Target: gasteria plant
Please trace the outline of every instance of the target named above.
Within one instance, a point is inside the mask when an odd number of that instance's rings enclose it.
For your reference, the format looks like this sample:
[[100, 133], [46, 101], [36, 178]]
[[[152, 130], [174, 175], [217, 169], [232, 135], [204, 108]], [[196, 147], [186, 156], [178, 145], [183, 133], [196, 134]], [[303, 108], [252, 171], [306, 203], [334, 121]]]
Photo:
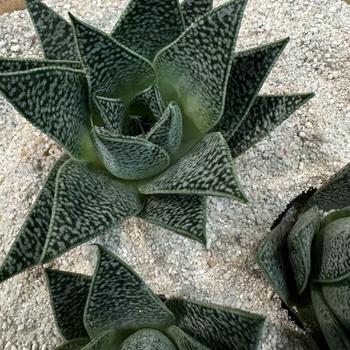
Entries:
[[93, 278], [79, 274], [47, 269], [46, 274], [56, 323], [62, 335], [67, 342], [57, 348], [61, 350], [89, 349], [100, 350], [118, 349], [123, 350], [134, 350], [139, 349], [148, 350], [252, 350], [257, 348], [265, 320], [262, 316], [226, 307], [195, 302], [177, 298], [167, 299], [164, 304], [160, 298], [151, 291], [134, 271], [118, 258], [104, 248], [98, 246], [99, 256]]
[[280, 96], [258, 96], [258, 92], [287, 41], [283, 40], [247, 51], [235, 52], [235, 44], [246, 0], [234, 0], [212, 10], [212, 0], [185, 1], [180, 5], [177, 0], [131, 0], [110, 36], [70, 15], [72, 26], [39, 0], [27, 0], [27, 5], [46, 56], [46, 60], [0, 59], [0, 91], [27, 120], [59, 143], [66, 153], [54, 166], [30, 213], [0, 270], [0, 282], [36, 264], [48, 262], [72, 248], [97, 236], [130, 217], [136, 216], [201, 242], [206, 243], [206, 196], [225, 196], [245, 202], [246, 198], [236, 177], [232, 160], [265, 136], [313, 95], [307, 94]]
[[[291, 205], [258, 249], [257, 260], [263, 272], [275, 290], [292, 311], [296, 309], [296, 315], [306, 328], [320, 345], [320, 349], [327, 349], [327, 343], [331, 350], [350, 350], [350, 206], [350, 163], [316, 192], [300, 196]], [[331, 210], [329, 214], [323, 217], [322, 212]]]

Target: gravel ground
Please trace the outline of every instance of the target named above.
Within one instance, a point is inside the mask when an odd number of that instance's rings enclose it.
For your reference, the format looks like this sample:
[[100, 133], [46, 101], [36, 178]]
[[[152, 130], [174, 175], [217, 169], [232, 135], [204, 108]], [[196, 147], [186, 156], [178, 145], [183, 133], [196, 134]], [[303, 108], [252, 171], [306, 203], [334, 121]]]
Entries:
[[[263, 89], [264, 93], [285, 93], [315, 91], [316, 97], [296, 113], [265, 140], [236, 160], [238, 172], [251, 202], [246, 206], [226, 199], [210, 199], [208, 224], [209, 242], [207, 249], [196, 243], [137, 219], [129, 220], [117, 230], [99, 239], [136, 269], [155, 291], [169, 295], [180, 294], [184, 296], [237, 307], [267, 315], [268, 322], [260, 349], [311, 349], [309, 339], [289, 321], [286, 312], [281, 309], [279, 300], [262, 277], [254, 260], [254, 251], [275, 218], [295, 195], [311, 186], [318, 186], [332, 174], [350, 161], [348, 151], [350, 144], [350, 51], [350, 6], [341, 0], [249, 0], [237, 47], [244, 49], [289, 36], [291, 40]], [[22, 119], [4, 99], [0, 99], [0, 262], [4, 258], [43, 182], [48, 171], [60, 154], [61, 149]], [[62, 341], [53, 321], [41, 267], [37, 267], [2, 284], [0, 291], [0, 349], [10, 350], [23, 349], [51, 349]], [[28, 14], [24, 10], [0, 16], [0, 55], [7, 57], [28, 57], [41, 55]], [[110, 30], [126, 4], [125, 0], [67, 0], [63, 2], [56, 0], [45, 1], [64, 16], [68, 10], [104, 30]], [[55, 260], [53, 267], [90, 274], [94, 263], [92, 248], [87, 244]]]

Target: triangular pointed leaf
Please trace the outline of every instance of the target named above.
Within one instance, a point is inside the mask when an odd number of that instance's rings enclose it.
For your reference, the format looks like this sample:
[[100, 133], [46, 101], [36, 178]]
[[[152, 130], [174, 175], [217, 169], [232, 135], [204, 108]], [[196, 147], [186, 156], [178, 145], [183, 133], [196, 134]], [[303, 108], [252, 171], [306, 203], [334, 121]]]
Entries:
[[156, 329], [162, 329], [166, 328], [174, 323], [174, 316], [165, 306], [157, 296], [150, 290], [136, 273], [128, 266], [118, 258], [99, 245], [99, 256], [85, 313], [85, 325], [90, 335], [95, 335], [106, 329], [127, 330], [135, 330], [148, 327]]
[[66, 149], [68, 153], [77, 158], [83, 158], [86, 154], [85, 150], [91, 146], [91, 141], [88, 134], [87, 125], [89, 119], [85, 94], [84, 75], [82, 71], [74, 70], [66, 68], [36, 68], [38, 69], [14, 73], [6, 73], [0, 74], [0, 90], [4, 95], [14, 106], [29, 122], [55, 140]]
[[143, 90], [155, 81], [155, 73], [150, 62], [121, 44], [106, 34], [96, 29], [70, 15], [73, 22], [79, 49], [84, 66], [87, 72], [91, 93], [107, 97], [119, 98], [127, 105], [137, 93]]
[[0, 58], [0, 73], [19, 72], [19, 71], [30, 70], [37, 68], [48, 67], [54, 67], [69, 68], [77, 70], [81, 69], [81, 62], [69, 61], [53, 60], [31, 59], [26, 59]]
[[253, 105], [254, 100], [271, 70], [289, 40], [287, 39], [276, 42], [260, 47], [238, 53], [234, 56], [228, 80], [225, 101], [225, 106], [223, 115], [216, 128], [218, 131], [222, 132], [224, 136], [227, 140], [231, 137], [241, 124], [246, 116], [249, 109]]
[[[159, 77], [160, 85], [160, 90], [165, 92], [165, 98], [167, 102], [174, 100], [178, 102], [190, 126], [199, 133], [205, 133], [216, 125], [222, 116], [224, 105], [227, 80], [232, 62], [235, 44], [246, 0], [234, 0], [226, 3], [222, 6], [215, 9], [188, 28], [178, 39], [159, 53], [155, 59], [155, 67]], [[193, 137], [193, 131], [188, 137]]]
[[133, 137], [114, 134], [109, 134], [96, 128], [94, 130], [93, 137], [98, 153], [106, 168], [116, 177], [128, 180], [135, 180], [144, 179], [157, 174], [168, 167], [170, 160], [168, 153], [162, 148], [151, 142], [139, 137]]
[[55, 190], [55, 182], [58, 171], [62, 165], [68, 158], [67, 156], [63, 156], [60, 160], [58, 160], [51, 170], [41, 191], [39, 194], [17, 236], [0, 268], [0, 283], [20, 272], [39, 263], [41, 255], [47, 235], [52, 211], [53, 201]]
[[289, 257], [294, 277], [299, 294], [301, 294], [305, 289], [309, 280], [311, 269], [311, 251], [313, 239], [320, 226], [320, 215], [317, 208], [313, 207], [307, 212], [300, 216], [287, 238], [289, 253]]
[[238, 344], [240, 349], [245, 350], [252, 350], [257, 348], [261, 335], [263, 326], [266, 318], [256, 314], [230, 308], [211, 304], [199, 303], [177, 298], [167, 299], [166, 306], [175, 314], [176, 320], [176, 325], [191, 336], [201, 343], [213, 349], [230, 350], [237, 348]]
[[328, 282], [341, 280], [350, 276], [350, 217], [343, 217], [329, 223], [319, 231], [315, 237], [315, 251], [317, 251], [316, 261], [315, 264], [314, 279], [320, 282]]
[[78, 338], [80, 339], [75, 339], [62, 344], [59, 346], [54, 349], [56, 350], [79, 350], [84, 348], [89, 342], [90, 341], [89, 338]]
[[213, 133], [207, 135], [176, 163], [161, 174], [155, 178], [144, 184], [139, 186], [140, 192], [146, 194], [187, 194], [214, 195], [227, 197], [231, 197], [244, 202], [246, 199], [234, 172], [234, 168], [229, 149], [223, 137], [220, 133]]
[[203, 345], [198, 341], [187, 334], [179, 328], [175, 326], [172, 326], [167, 329], [167, 333], [173, 340], [176, 343], [177, 347], [176, 349], [181, 350], [211, 350], [211, 349]]
[[168, 106], [160, 120], [156, 123], [146, 135], [146, 139], [151, 142], [158, 145], [163, 148], [171, 155], [175, 153], [178, 149], [181, 143], [183, 130], [182, 117], [181, 110], [175, 102], [171, 102]]
[[205, 245], [206, 243], [206, 198], [202, 196], [192, 195], [151, 195], [146, 201], [143, 210], [138, 216], [143, 219], [154, 224], [170, 230], [182, 235], [196, 240]]
[[319, 286], [312, 286], [311, 293], [312, 301], [316, 314], [319, 323], [325, 337], [330, 348], [335, 350], [346, 350], [350, 349], [350, 340], [342, 326], [337, 319], [334, 314], [325, 301]]
[[301, 106], [314, 96], [313, 92], [308, 94], [273, 96], [258, 96], [243, 122], [233, 136], [228, 142], [233, 156], [235, 158], [261, 140], [285, 120]]
[[125, 105], [123, 103], [120, 99], [109, 98], [98, 96], [96, 96], [96, 103], [100, 111], [100, 115], [104, 124], [104, 127], [108, 130], [114, 133], [121, 133], [123, 126], [125, 109]]
[[143, 110], [148, 108], [152, 114], [155, 119], [159, 119], [162, 117], [165, 108], [163, 100], [162, 100], [158, 86], [154, 85], [146, 89], [136, 96], [132, 104], [138, 108]]
[[138, 194], [133, 187], [129, 187], [114, 179], [101, 171], [89, 168], [87, 164], [70, 160], [69, 159], [60, 170], [57, 177], [53, 211], [48, 235], [41, 260], [47, 262], [69, 250], [107, 231], [128, 218], [137, 214], [142, 208]]
[[44, 4], [41, 0], [26, 0], [28, 10], [40, 39], [46, 58], [56, 60], [72, 60], [79, 61], [80, 59], [75, 40], [73, 28], [66, 20]]
[[187, 26], [189, 26], [202, 16], [212, 10], [213, 6], [213, 0], [184, 0], [181, 4], [181, 9], [184, 19], [186, 27]]
[[71, 340], [79, 338], [87, 338], [88, 335], [85, 329], [83, 321], [84, 309], [87, 299], [91, 282], [92, 281], [91, 277], [79, 274], [66, 272], [57, 270], [46, 269], [45, 272], [47, 277], [52, 307], [54, 312], [56, 323], [63, 337], [67, 340]]
[[350, 334], [350, 278], [347, 278], [342, 281], [322, 284], [321, 288], [323, 296], [326, 302], [329, 306], [348, 334]]
[[150, 329], [143, 329], [133, 334], [125, 340], [121, 346], [120, 350], [177, 350], [177, 349], [171, 340], [158, 330]]
[[113, 30], [112, 35], [115, 39], [147, 59], [152, 60], [158, 51], [175, 40], [184, 30], [184, 24], [178, 0], [131, 0], [128, 5], [124, 13]]
[[349, 163], [328, 180], [322, 187], [321, 186], [312, 198], [308, 201], [307, 206], [308, 208], [315, 205], [320, 209], [327, 212], [331, 210], [344, 208], [350, 205], [350, 163]]

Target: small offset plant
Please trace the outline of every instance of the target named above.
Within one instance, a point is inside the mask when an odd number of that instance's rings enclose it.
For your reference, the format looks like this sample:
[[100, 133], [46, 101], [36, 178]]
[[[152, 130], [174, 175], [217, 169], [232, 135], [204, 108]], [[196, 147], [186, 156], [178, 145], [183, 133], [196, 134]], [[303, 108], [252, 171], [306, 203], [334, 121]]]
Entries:
[[265, 321], [264, 317], [254, 314], [226, 307], [195, 302], [178, 298], [171, 298], [164, 302], [148, 288], [138, 275], [122, 261], [104, 248], [98, 246], [98, 262], [92, 278], [87, 276], [55, 270], [47, 269], [46, 274], [56, 323], [62, 335], [67, 342], [57, 348], [61, 350], [89, 349], [100, 350], [134, 350], [139, 349], [148, 350], [252, 350], [257, 348]]
[[[350, 198], [350, 163], [316, 192], [299, 196], [291, 205], [258, 249], [257, 260], [263, 272], [277, 293], [304, 328], [310, 332], [322, 349], [341, 350], [350, 350]], [[329, 214], [323, 217], [322, 212], [331, 210]]]
[[0, 282], [36, 264], [48, 262], [70, 249], [107, 231], [130, 217], [135, 216], [206, 244], [206, 196], [223, 196], [245, 202], [246, 198], [235, 174], [233, 159], [249, 148], [265, 136], [312, 96], [308, 94], [282, 96], [258, 95], [262, 85], [287, 42], [284, 40], [243, 52], [235, 52], [235, 45], [246, 0], [230, 1], [212, 10], [212, 0], [186, 0], [180, 5], [177, 0], [132, 0], [110, 35], [102, 32], [70, 15], [72, 25], [55, 13], [39, 0], [27, 0], [27, 6], [39, 36], [46, 60], [0, 59], [0, 91], [28, 121], [52, 138], [65, 149], [65, 154], [54, 166], [29, 215], [10, 250], [0, 270]]

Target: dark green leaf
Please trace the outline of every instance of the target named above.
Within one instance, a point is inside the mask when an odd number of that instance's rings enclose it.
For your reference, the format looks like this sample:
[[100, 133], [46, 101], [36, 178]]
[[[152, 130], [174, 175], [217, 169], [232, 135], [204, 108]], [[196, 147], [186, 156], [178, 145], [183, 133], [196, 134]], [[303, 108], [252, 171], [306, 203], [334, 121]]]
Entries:
[[319, 323], [325, 337], [329, 346], [333, 350], [350, 350], [350, 340], [339, 322], [323, 298], [321, 290], [316, 286], [314, 286], [311, 291], [311, 295], [313, 304], [316, 314]]
[[41, 261], [47, 262], [69, 250], [105, 232], [130, 217], [138, 214], [142, 207], [137, 191], [133, 187], [129, 187], [114, 179], [98, 170], [90, 169], [85, 163], [68, 160], [60, 170], [57, 177], [54, 203], [49, 232], [45, 245]]
[[170, 339], [165, 336], [164, 334], [157, 330], [151, 329], [143, 329], [133, 334], [124, 341], [120, 349], [121, 350], [177, 350], [177, 349]]
[[168, 153], [164, 149], [149, 141], [140, 137], [122, 136], [124, 135], [100, 133], [100, 129], [94, 128], [93, 139], [101, 159], [108, 170], [116, 177], [128, 180], [135, 180], [144, 179], [157, 174], [168, 167], [170, 160]]
[[294, 225], [295, 221], [296, 211], [294, 206], [291, 206], [285, 213], [278, 225], [274, 227], [270, 233], [259, 246], [256, 256], [256, 260], [263, 273], [274, 289], [286, 304], [290, 306], [293, 302], [294, 297], [292, 288], [291, 287], [291, 282], [293, 283], [289, 277], [292, 273], [289, 267], [287, 238]]
[[51, 303], [54, 313], [56, 323], [63, 337], [68, 340], [73, 340], [77, 338], [87, 338], [88, 336], [83, 323], [84, 308], [86, 303], [92, 278], [88, 276], [56, 270], [46, 269], [45, 272], [47, 277]]
[[201, 17], [213, 9], [213, 0], [184, 0], [181, 4], [181, 9], [184, 19], [186, 26], [189, 26]]
[[[226, 3], [222, 6], [215, 9], [188, 28], [177, 40], [157, 54], [154, 62], [159, 78], [161, 90], [167, 102], [174, 100], [179, 103], [183, 114], [188, 122], [197, 132], [204, 133], [214, 127], [219, 121], [223, 113], [226, 87], [234, 52], [234, 48], [246, 0], [234, 0]], [[193, 132], [186, 137], [193, 137]]]
[[106, 34], [96, 29], [70, 15], [73, 22], [79, 49], [84, 66], [86, 70], [90, 87], [91, 93], [107, 97], [119, 98], [127, 105], [137, 93], [155, 82], [155, 73], [150, 62], [127, 48]]
[[182, 138], [182, 133], [183, 129], [182, 118], [181, 110], [175, 102], [171, 102], [168, 106], [160, 120], [156, 123], [146, 135], [146, 139], [151, 142], [158, 145], [163, 148], [171, 155], [175, 153], [178, 149], [180, 145]]
[[66, 149], [68, 153], [77, 158], [86, 157], [85, 150], [89, 148], [91, 143], [86, 125], [89, 119], [85, 94], [84, 75], [82, 71], [74, 70], [66, 68], [38, 68], [32, 70], [14, 73], [6, 73], [0, 74], [0, 90], [4, 95], [25, 118], [32, 124], [51, 137]]
[[175, 314], [176, 320], [176, 325], [198, 341], [212, 349], [229, 350], [235, 349], [248, 350], [256, 349], [260, 339], [265, 318], [259, 315], [227, 307], [215, 305], [198, 303], [177, 298], [167, 299], [166, 306]]
[[55, 187], [55, 182], [58, 170], [69, 157], [64, 156], [59, 160], [58, 160], [51, 170], [41, 191], [38, 196], [18, 234], [7, 255], [0, 269], [0, 282], [1, 282], [23, 271], [27, 268], [31, 267], [39, 263], [42, 252], [48, 232], [52, 209]]
[[108, 130], [115, 133], [121, 133], [123, 127], [125, 107], [123, 103], [120, 99], [107, 98], [98, 96], [96, 96], [96, 102], [101, 114], [101, 117], [104, 123], [104, 127]]
[[305, 289], [309, 280], [311, 269], [311, 251], [314, 235], [318, 230], [320, 226], [320, 215], [317, 207], [313, 207], [305, 213], [301, 215], [288, 236], [287, 240], [289, 251], [289, 257], [294, 277], [299, 294], [301, 294]]
[[196, 240], [205, 245], [206, 243], [206, 198], [202, 196], [192, 195], [153, 195], [148, 198], [141, 213], [139, 215], [140, 218], [185, 236]]
[[128, 5], [121, 18], [112, 32], [112, 36], [118, 41], [144, 57], [152, 60], [158, 51], [175, 40], [184, 30], [184, 25], [182, 16], [179, 5], [178, 0], [130, 0]]
[[0, 58], [0, 72], [3, 73], [15, 72], [34, 69], [36, 68], [49, 67], [71, 68], [77, 70], [81, 69], [81, 63], [73, 61], [50, 60], [32, 59], [28, 59]]
[[176, 343], [177, 347], [176, 349], [181, 350], [210, 350], [209, 348], [203, 345], [195, 339], [190, 336], [184, 332], [179, 328], [175, 326], [171, 326], [167, 331], [167, 333], [173, 340]]
[[244, 120], [258, 93], [271, 70], [289, 40], [287, 39], [280, 41], [276, 42], [260, 47], [238, 53], [234, 56], [228, 80], [225, 101], [225, 106], [223, 116], [215, 129], [221, 132], [228, 141]]
[[350, 334], [350, 278], [347, 278], [341, 281], [323, 284], [320, 285], [324, 299], [331, 309], [337, 318], [343, 326], [348, 334]]
[[314, 254], [315, 258], [314, 267], [315, 265], [314, 279], [321, 282], [329, 282], [341, 280], [348, 277], [350, 274], [350, 217], [346, 217], [335, 220], [329, 223], [324, 227], [321, 230], [315, 237], [315, 245], [314, 250], [318, 254]]
[[221, 196], [234, 198], [244, 202], [246, 199], [234, 172], [234, 165], [227, 145], [223, 137], [220, 133], [213, 133], [207, 135], [176, 163], [161, 174], [155, 178], [144, 184], [139, 187], [140, 192], [146, 194], [192, 194]]
[[333, 209], [340, 209], [350, 205], [350, 163], [343, 168], [328, 180], [315, 194], [308, 202], [307, 207], [310, 207], [316, 205], [320, 209], [325, 211], [329, 211]]
[[85, 325], [89, 334], [93, 336], [107, 329], [126, 330], [135, 330], [148, 327], [158, 329], [162, 329], [166, 328], [174, 323], [174, 316], [165, 306], [155, 294], [150, 290], [136, 273], [128, 266], [118, 258], [99, 245], [99, 256], [91, 288], [85, 313]]
[[40, 39], [46, 58], [56, 60], [72, 60], [79, 61], [80, 57], [76, 45], [73, 29], [69, 23], [62, 17], [48, 7], [40, 0], [26, 0], [28, 10]]
[[233, 157], [235, 158], [247, 150], [270, 133], [274, 129], [279, 125], [301, 106], [314, 96], [311, 92], [310, 94], [291, 95], [281, 96], [258, 96], [255, 100], [253, 105], [249, 111], [248, 114], [232, 138], [228, 141]]
[[64, 343], [59, 346], [54, 349], [56, 350], [79, 350], [85, 348], [83, 347], [89, 343], [89, 339], [87, 338], [78, 338], [80, 339], [75, 339], [71, 341]]
[[164, 112], [165, 107], [158, 88], [156, 85], [154, 85], [146, 89], [136, 96], [134, 102], [133, 100], [133, 104], [137, 106], [139, 109], [143, 110], [148, 108], [152, 114], [155, 118], [156, 119], [160, 119], [162, 116]]

